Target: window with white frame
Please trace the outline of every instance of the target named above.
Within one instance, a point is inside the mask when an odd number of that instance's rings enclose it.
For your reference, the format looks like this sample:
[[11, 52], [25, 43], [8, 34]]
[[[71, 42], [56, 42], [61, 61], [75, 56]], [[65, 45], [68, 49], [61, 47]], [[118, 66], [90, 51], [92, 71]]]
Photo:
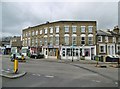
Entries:
[[34, 36], [34, 31], [32, 31], [32, 36]]
[[24, 43], [25, 45], [24, 38], [23, 40], [23, 44], [21, 45], [25, 46]]
[[88, 26], [88, 32], [91, 33], [93, 32], [93, 26]]
[[32, 46], [34, 46], [34, 38], [32, 38]]
[[120, 42], [120, 36], [118, 39], [118, 42]]
[[35, 41], [36, 39], [35, 44], [37, 47], [38, 43], [38, 39], [36, 37]]
[[85, 34], [81, 34], [81, 41], [80, 39], [81, 45], [84, 45], [85, 44], [85, 40], [86, 36]]
[[69, 45], [69, 34], [66, 34], [64, 35], [65, 39], [64, 37], [65, 43], [65, 45]]
[[77, 26], [76, 28], [76, 26], [72, 26], [72, 32], [75, 33], [76, 31]]
[[108, 42], [108, 36], [105, 36], [105, 42]]
[[120, 52], [120, 45], [117, 45], [117, 53]]
[[85, 43], [85, 37], [81, 37], [81, 45], [84, 45]]
[[85, 32], [85, 26], [81, 26], [81, 32]]
[[53, 36], [50, 36], [49, 39], [50, 45], [53, 45]]
[[88, 43], [89, 45], [93, 45], [93, 34], [89, 34], [88, 37]]
[[113, 37], [113, 42], [116, 42], [116, 37]]
[[31, 32], [29, 30], [29, 36], [31, 36]]
[[99, 52], [101, 53], [105, 53], [105, 49], [106, 51], [105, 46], [106, 45], [99, 45]]
[[76, 37], [74, 36], [72, 37], [73, 45], [76, 45]]
[[88, 43], [89, 45], [93, 45], [93, 37], [88, 37]]
[[28, 38], [28, 46], [30, 46], [30, 38]]
[[58, 45], [59, 45], [59, 36], [55, 36], [55, 44]]
[[41, 47], [43, 43], [42, 42], [42, 38], [40, 38], [40, 45]]
[[36, 30], [36, 35], [38, 35], [38, 30]]
[[64, 26], [65, 32], [69, 32], [69, 26], [65, 26], [65, 28]]
[[53, 33], [53, 27], [50, 27], [50, 33]]
[[25, 39], [25, 44], [27, 47], [27, 39]]
[[98, 36], [98, 42], [102, 42], [102, 36]]
[[22, 36], [25, 37], [25, 33], [24, 32]]
[[44, 29], [45, 32], [43, 33], [47, 34], [47, 28]]
[[44, 45], [47, 45], [47, 37], [44, 37]]
[[28, 34], [26, 31], [26, 36], [27, 38]]
[[42, 30], [40, 30], [40, 34], [42, 34]]
[[59, 26], [56, 26], [55, 29], [56, 29], [56, 33], [59, 33]]
[[72, 37], [72, 45], [76, 45], [76, 41], [77, 37], [76, 39], [77, 35], [75, 34], [73, 34]]

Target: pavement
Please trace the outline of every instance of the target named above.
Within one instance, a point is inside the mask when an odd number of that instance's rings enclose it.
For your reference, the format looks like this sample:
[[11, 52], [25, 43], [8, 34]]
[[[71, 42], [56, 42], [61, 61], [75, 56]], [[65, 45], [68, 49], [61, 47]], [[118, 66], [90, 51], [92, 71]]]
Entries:
[[38, 60], [47, 61], [48, 62], [52, 62], [65, 63], [70, 63], [83, 64], [95, 64], [95, 67], [104, 67], [102, 68], [111, 67], [118, 68], [117, 64], [118, 66], [117, 62], [113, 62], [115, 63], [111, 62], [101, 62], [99, 61], [97, 66], [97, 61], [93, 60], [74, 60], [72, 63], [72, 61], [68, 59], [69, 60], [65, 60], [61, 59], [62, 60], [58, 59], [52, 59], [48, 58], [46, 59], [36, 59]]
[[23, 76], [28, 72], [22, 71], [20, 71], [20, 70], [16, 73], [15, 74], [13, 70], [2, 70], [1, 74], [0, 75], [0, 76], [12, 79], [18, 78]]

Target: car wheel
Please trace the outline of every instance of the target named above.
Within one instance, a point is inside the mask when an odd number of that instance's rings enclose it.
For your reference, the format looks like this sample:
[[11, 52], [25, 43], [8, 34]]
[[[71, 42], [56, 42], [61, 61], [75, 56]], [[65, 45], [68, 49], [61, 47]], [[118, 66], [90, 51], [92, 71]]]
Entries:
[[36, 59], [37, 59], [36, 55], [35, 58]]

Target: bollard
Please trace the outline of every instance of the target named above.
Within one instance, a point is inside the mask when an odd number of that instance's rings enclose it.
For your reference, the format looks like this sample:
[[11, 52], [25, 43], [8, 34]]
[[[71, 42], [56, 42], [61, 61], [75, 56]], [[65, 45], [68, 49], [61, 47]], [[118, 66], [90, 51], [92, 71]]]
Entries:
[[16, 74], [18, 71], [18, 60], [19, 59], [15, 58], [14, 63], [14, 73]]
[[24, 55], [22, 55], [22, 60], [24, 63]]

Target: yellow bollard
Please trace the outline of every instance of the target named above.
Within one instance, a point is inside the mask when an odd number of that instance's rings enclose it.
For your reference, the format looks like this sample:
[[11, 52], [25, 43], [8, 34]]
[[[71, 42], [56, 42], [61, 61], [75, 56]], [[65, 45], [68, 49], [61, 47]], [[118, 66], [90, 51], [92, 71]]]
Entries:
[[14, 73], [17, 73], [18, 69], [18, 61], [15, 57], [14, 64]]
[[24, 55], [22, 55], [22, 60], [24, 63]]

